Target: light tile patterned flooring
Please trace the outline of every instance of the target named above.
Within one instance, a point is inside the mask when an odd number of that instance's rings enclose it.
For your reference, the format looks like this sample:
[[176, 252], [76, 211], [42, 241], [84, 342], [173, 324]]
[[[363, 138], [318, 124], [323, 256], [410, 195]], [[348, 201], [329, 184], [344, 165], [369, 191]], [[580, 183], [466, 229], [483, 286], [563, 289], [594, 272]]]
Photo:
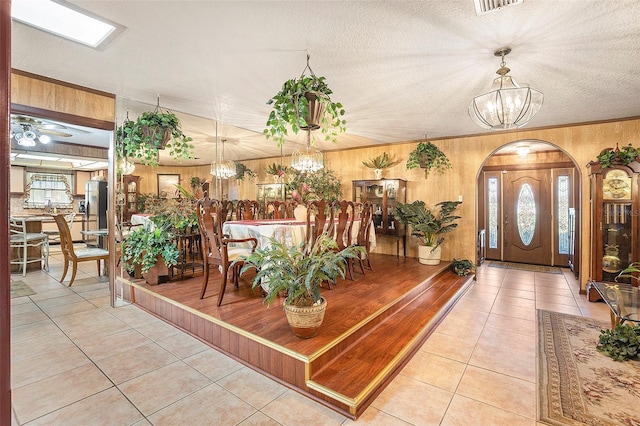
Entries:
[[[96, 277], [95, 262], [82, 263], [75, 283], [70, 289], [56, 280], [61, 274], [61, 256], [53, 252], [50, 261], [51, 271], [12, 275], [12, 280], [26, 281], [38, 294], [12, 300], [12, 381], [14, 425], [259, 425], [350, 425], [353, 421], [255, 372], [166, 323], [131, 305], [113, 309], [109, 307], [107, 283]], [[578, 285], [572, 276], [483, 267], [478, 269], [478, 279], [414, 357], [356, 422], [365, 425], [536, 425], [536, 308], [609, 320], [608, 309], [601, 303], [589, 303], [578, 292]]]

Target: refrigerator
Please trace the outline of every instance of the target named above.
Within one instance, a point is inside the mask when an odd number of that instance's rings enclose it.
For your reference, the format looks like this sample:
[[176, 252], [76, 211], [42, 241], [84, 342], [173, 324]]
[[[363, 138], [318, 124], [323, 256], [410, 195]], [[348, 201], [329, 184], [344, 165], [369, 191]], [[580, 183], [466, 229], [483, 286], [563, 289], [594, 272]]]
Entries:
[[[83, 231], [94, 231], [107, 229], [107, 181], [90, 180], [86, 182], [85, 191], [85, 211], [83, 225]], [[100, 247], [104, 247], [103, 242], [104, 237], [100, 236], [84, 234], [84, 241], [87, 245]]]

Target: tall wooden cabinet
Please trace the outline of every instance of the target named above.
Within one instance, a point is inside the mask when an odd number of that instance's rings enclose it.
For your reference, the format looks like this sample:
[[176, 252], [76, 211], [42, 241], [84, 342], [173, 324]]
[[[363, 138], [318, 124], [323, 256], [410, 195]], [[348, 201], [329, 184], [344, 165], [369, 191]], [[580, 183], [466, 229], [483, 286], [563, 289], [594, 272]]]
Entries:
[[[640, 249], [639, 220], [640, 202], [638, 188], [640, 181], [640, 163], [634, 161], [628, 165], [618, 165], [606, 168], [602, 168], [599, 162], [590, 162], [591, 218], [592, 235], [591, 248], [591, 280], [598, 281], [613, 282], [618, 273], [634, 261], [640, 261]], [[589, 300], [596, 300], [598, 296], [596, 291], [589, 291]], [[637, 281], [626, 278], [617, 281], [637, 285]]]
[[396, 206], [396, 203], [406, 203], [406, 180], [400, 179], [374, 179], [372, 180], [358, 180], [352, 181], [353, 193], [353, 201], [363, 203], [367, 201], [373, 203], [374, 216], [373, 220], [375, 227], [376, 235], [388, 235], [396, 238], [397, 248], [397, 254], [399, 257], [399, 246], [401, 239], [403, 244], [403, 253], [406, 257], [406, 230], [403, 224], [395, 220], [392, 213]]
[[118, 195], [120, 198], [118, 204], [122, 206], [123, 220], [125, 222], [130, 222], [132, 215], [138, 213], [139, 186], [140, 176], [126, 175], [122, 179], [122, 188]]

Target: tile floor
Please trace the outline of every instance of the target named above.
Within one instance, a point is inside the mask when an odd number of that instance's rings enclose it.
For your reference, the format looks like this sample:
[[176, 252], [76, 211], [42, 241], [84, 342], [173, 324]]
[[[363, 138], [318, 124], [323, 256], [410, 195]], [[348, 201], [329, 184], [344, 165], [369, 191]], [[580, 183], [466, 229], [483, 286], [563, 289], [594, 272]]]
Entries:
[[[50, 261], [51, 272], [35, 271], [24, 277], [13, 273], [12, 280], [23, 280], [38, 294], [12, 299], [12, 381], [14, 425], [205, 425], [349, 425], [353, 421], [266, 378], [164, 322], [131, 305], [113, 309], [109, 307], [107, 283], [95, 277], [95, 263], [82, 263], [75, 284], [70, 289], [56, 280], [61, 274], [61, 256], [54, 252]], [[365, 425], [469, 425], [471, 416], [473, 425], [536, 425], [536, 308], [609, 320], [608, 309], [602, 304], [589, 303], [578, 292], [578, 285], [571, 275], [525, 272], [484, 266], [478, 270], [478, 279], [414, 357], [356, 422]]]

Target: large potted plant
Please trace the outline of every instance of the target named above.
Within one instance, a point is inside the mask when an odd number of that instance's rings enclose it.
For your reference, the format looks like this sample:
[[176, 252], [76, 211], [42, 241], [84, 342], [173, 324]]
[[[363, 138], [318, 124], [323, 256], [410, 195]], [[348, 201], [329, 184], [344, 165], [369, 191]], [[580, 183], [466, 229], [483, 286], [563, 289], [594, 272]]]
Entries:
[[286, 294], [283, 306], [290, 326], [294, 334], [301, 338], [309, 338], [316, 335], [324, 317], [328, 301], [321, 296], [320, 287], [324, 281], [335, 282], [338, 277], [344, 278], [348, 259], [356, 258], [364, 249], [353, 246], [338, 251], [336, 242], [325, 234], [321, 234], [311, 247], [300, 246], [288, 247], [275, 239], [271, 239], [266, 247], [257, 249], [251, 255], [242, 258], [244, 265], [240, 274], [251, 268], [258, 270], [253, 282], [253, 288], [260, 287], [266, 291], [265, 303], [271, 304], [279, 294]]
[[174, 234], [166, 227], [146, 225], [131, 231], [126, 237], [122, 243], [122, 260], [125, 268], [130, 271], [135, 269], [138, 266], [146, 280], [149, 284], [154, 285], [168, 281], [169, 272], [168, 268], [176, 264], [179, 256], [179, 251], [177, 246], [174, 241]]
[[[273, 138], [279, 146], [283, 145], [289, 129], [296, 134], [301, 130], [320, 130], [325, 136], [325, 140], [337, 141], [337, 133], [345, 131], [346, 120], [342, 118], [345, 112], [341, 103], [333, 101], [330, 96], [333, 92], [327, 85], [324, 77], [317, 77], [308, 65], [309, 57], [307, 55], [307, 65], [300, 77], [288, 80], [283, 85], [279, 92], [266, 103], [273, 107], [266, 124], [267, 128], [263, 132], [267, 138]], [[304, 75], [308, 68], [310, 76]]]
[[425, 177], [427, 177], [430, 171], [433, 170], [439, 173], [444, 173], [444, 171], [452, 167], [448, 158], [436, 145], [429, 141], [419, 142], [414, 150], [410, 153], [406, 163], [406, 168], [407, 170], [419, 167], [425, 169]]
[[168, 148], [170, 156], [174, 158], [192, 159], [194, 147], [191, 143], [193, 138], [184, 135], [181, 129], [180, 121], [176, 115], [169, 111], [163, 111], [158, 107], [153, 111], [145, 112], [134, 121], [127, 119], [117, 128], [116, 135], [117, 148], [125, 157], [137, 159], [142, 164], [153, 166], [158, 166], [158, 150]]
[[383, 170], [386, 168], [392, 167], [401, 161], [391, 157], [385, 152], [384, 153], [373, 158], [371, 158], [367, 161], [363, 161], [362, 164], [366, 167], [373, 169], [376, 179], [381, 179]]
[[439, 265], [441, 258], [441, 245], [444, 239], [441, 235], [450, 231], [457, 227], [457, 223], [453, 223], [461, 217], [452, 214], [461, 202], [459, 201], [444, 201], [435, 205], [440, 209], [435, 212], [426, 206], [424, 201], [417, 200], [409, 204], [398, 203], [395, 208], [393, 214], [396, 219], [405, 225], [410, 225], [412, 235], [419, 239], [419, 259], [420, 263], [431, 265]]

